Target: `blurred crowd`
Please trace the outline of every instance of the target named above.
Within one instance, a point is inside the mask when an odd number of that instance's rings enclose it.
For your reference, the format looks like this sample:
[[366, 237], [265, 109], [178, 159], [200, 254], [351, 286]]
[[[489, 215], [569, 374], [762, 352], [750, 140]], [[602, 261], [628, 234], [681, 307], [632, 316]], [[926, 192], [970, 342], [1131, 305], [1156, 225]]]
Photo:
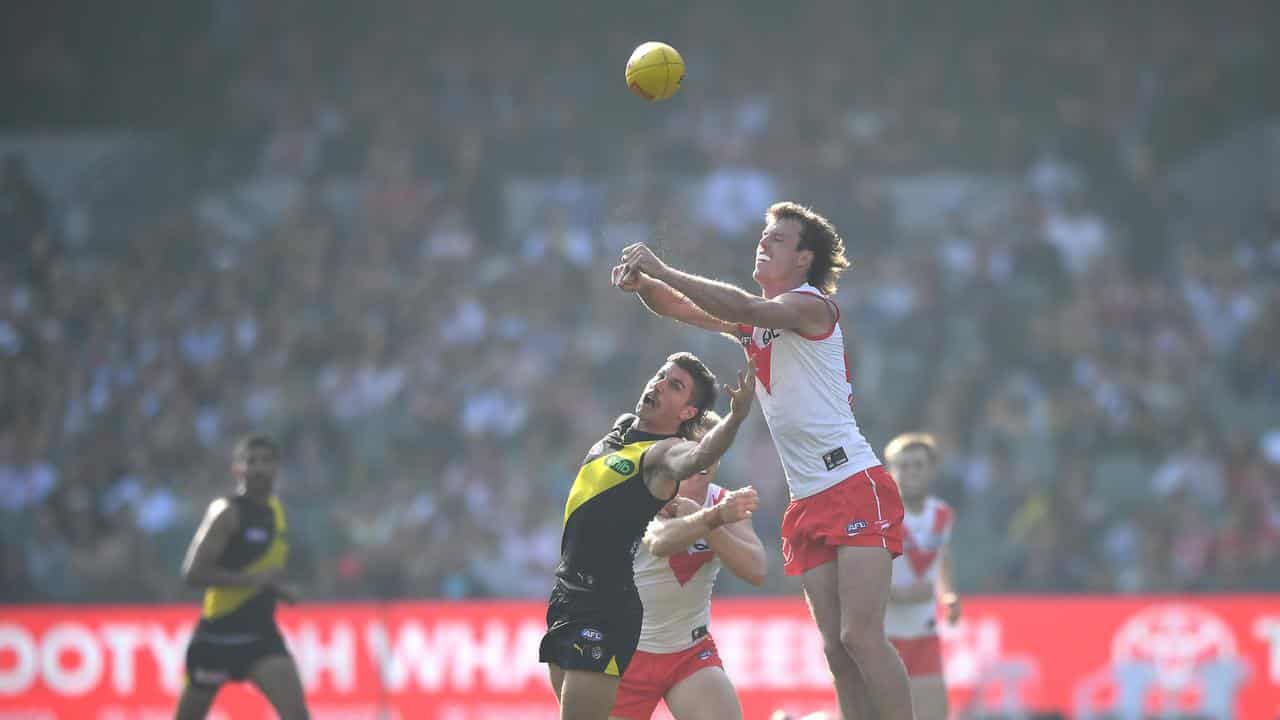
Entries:
[[[0, 186], [0, 597], [7, 601], [170, 600], [194, 597], [178, 580], [179, 561], [209, 499], [230, 490], [230, 446], [240, 432], [276, 432], [286, 448], [279, 490], [289, 512], [293, 575], [311, 598], [544, 596], [558, 553], [563, 501], [578, 461], [669, 352], [694, 350], [727, 378], [742, 364], [740, 348], [656, 318], [608, 284], [608, 270], [623, 245], [645, 239], [675, 265], [749, 286], [750, 259], [766, 205], [783, 197], [811, 204], [837, 221], [854, 264], [840, 291], [859, 421], [877, 449], [901, 430], [932, 430], [946, 448], [938, 493], [957, 507], [956, 558], [962, 591], [1142, 592], [1280, 589], [1280, 193], [1261, 217], [1206, 228], [1184, 214], [1162, 177], [1177, 159], [1274, 110], [1255, 84], [1272, 59], [1259, 18], [1171, 7], [1151, 18], [1134, 7], [1052, 16], [1014, 4], [915, 10], [845, 3], [736, 13], [719, 3], [634, 9], [513, 6], [507, 16], [397, 2], [351, 18], [336, 4], [212, 2], [174, 63], [204, 86], [177, 99], [199, 189], [183, 206], [140, 219], [124, 238], [97, 238], [88, 249], [61, 242], [57, 209], [16, 156], [5, 159]], [[721, 483], [761, 489], [757, 529], [774, 549], [786, 491], [766, 426], [755, 416], [722, 466]], [[959, 205], [926, 222], [910, 222], [898, 180], [942, 171], [1008, 179], [999, 209]], [[690, 65], [684, 91], [667, 105], [651, 106], [625, 94], [620, 67], [641, 31], [672, 40]], [[56, 27], [34, 37], [17, 72], [56, 104], [93, 58], [78, 57]], [[766, 592], [788, 589], [776, 551]]]

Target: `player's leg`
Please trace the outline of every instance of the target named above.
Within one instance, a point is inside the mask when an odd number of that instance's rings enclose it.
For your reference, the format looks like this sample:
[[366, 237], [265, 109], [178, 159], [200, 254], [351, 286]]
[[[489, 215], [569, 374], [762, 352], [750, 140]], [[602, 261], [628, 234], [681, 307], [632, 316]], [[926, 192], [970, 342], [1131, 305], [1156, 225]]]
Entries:
[[946, 720], [949, 712], [948, 699], [943, 677], [939, 675], [912, 677], [910, 681], [911, 696], [916, 720]]
[[249, 668], [248, 677], [261, 691], [273, 707], [281, 720], [307, 720], [309, 716], [306, 706], [304, 692], [296, 666], [291, 656], [287, 654], [274, 654], [259, 659]]
[[802, 575], [802, 583], [806, 599], [823, 640], [823, 650], [832, 674], [839, 706], [844, 720], [857, 720], [871, 717], [865, 706], [867, 691], [858, 666], [847, 650], [842, 640], [842, 619], [838, 580], [838, 566], [836, 562], [827, 562], [806, 570]]
[[904, 666], [897, 652], [885, 636], [884, 619], [890, 586], [892, 555], [881, 547], [842, 546], [837, 549], [836, 578], [840, 619], [839, 642], [857, 665], [874, 716], [886, 720], [911, 720], [913, 716], [909, 683]]
[[579, 670], [565, 670], [560, 692], [560, 720], [607, 720], [614, 703], [620, 679], [612, 674]]
[[176, 720], [204, 720], [216, 697], [219, 688], [211, 688], [193, 685], [189, 681], [182, 690], [175, 715]]
[[743, 712], [734, 688], [727, 674], [719, 667], [704, 667], [674, 685], [665, 696], [667, 706], [676, 720], [741, 720]]
[[548, 666], [550, 682], [558, 704], [561, 700], [562, 692], [564, 682], [565, 672], [560, 666], [553, 662], [549, 662]]

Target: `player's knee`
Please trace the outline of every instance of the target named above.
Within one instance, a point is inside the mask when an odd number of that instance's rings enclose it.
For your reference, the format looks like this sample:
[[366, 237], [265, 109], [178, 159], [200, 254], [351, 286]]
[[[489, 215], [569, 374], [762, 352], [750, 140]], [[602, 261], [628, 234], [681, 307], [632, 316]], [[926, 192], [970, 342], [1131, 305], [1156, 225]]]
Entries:
[[854, 621], [846, 624], [841, 628], [840, 643], [846, 653], [856, 661], [860, 658], [866, 658], [878, 653], [884, 648], [887, 642], [882, 624], [870, 621]]
[[838, 636], [832, 639], [824, 639], [823, 649], [830, 669], [835, 676], [842, 676], [849, 672], [856, 671], [856, 664]]

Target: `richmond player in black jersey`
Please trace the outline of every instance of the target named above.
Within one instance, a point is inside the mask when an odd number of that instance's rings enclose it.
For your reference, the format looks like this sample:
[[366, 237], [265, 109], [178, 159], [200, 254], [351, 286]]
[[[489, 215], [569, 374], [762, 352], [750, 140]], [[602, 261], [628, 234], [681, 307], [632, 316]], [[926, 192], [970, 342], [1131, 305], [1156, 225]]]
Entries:
[[[561, 707], [560, 720], [607, 720], [621, 677], [637, 646], [644, 611], [633, 578], [633, 559], [646, 527], [658, 511], [676, 495], [680, 480], [713, 465], [729, 447], [754, 398], [755, 373], [752, 365], [738, 375], [739, 387], [725, 389], [732, 399], [729, 415], [695, 442], [681, 438], [715, 402], [716, 378], [698, 358], [686, 352], [671, 355], [646, 386], [633, 414], [620, 416], [609, 433], [588, 452], [573, 483], [565, 508], [562, 554], [547, 612], [548, 631], [540, 645], [540, 661], [548, 663], [553, 688]], [[726, 523], [743, 518], [723, 518]]]
[[206, 587], [201, 618], [189, 644], [186, 657], [186, 680], [177, 710], [177, 720], [203, 720], [223, 682], [249, 679], [261, 690], [283, 720], [305, 720], [308, 716], [298, 671], [275, 622], [276, 599], [294, 602], [297, 595], [281, 583], [288, 552], [284, 511], [273, 492], [280, 452], [277, 443], [266, 435], [250, 435], [237, 443], [231, 469], [238, 482], [236, 494], [212, 501], [184, 560], [183, 577], [188, 584]]

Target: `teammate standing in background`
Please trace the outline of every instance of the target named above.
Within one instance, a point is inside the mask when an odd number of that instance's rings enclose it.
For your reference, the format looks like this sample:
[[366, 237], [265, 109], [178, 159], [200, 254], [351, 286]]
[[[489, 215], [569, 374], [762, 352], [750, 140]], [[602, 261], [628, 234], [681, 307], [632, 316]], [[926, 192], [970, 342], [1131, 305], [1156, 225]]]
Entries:
[[202, 614], [186, 652], [186, 677], [176, 713], [177, 720], [202, 720], [207, 714], [223, 682], [252, 680], [283, 720], [306, 720], [308, 714], [298, 670], [286, 647], [275, 618], [277, 598], [293, 603], [297, 595], [281, 584], [288, 553], [285, 515], [282, 505], [273, 493], [280, 457], [280, 446], [267, 435], [251, 435], [237, 442], [231, 470], [237, 481], [236, 494], [212, 501], [184, 560], [183, 578], [189, 585], [205, 587]]
[[[562, 553], [547, 611], [548, 630], [540, 645], [539, 661], [548, 663], [551, 685], [560, 704], [560, 720], [606, 720], [614, 703], [621, 675], [627, 670], [642, 632], [643, 607], [633, 576], [633, 562], [647, 525], [663, 507], [674, 499], [682, 479], [713, 466], [730, 446], [753, 401], [755, 380], [751, 362], [739, 376], [739, 387], [726, 389], [731, 398], [730, 414], [695, 442], [683, 439], [716, 401], [715, 375], [697, 358], [688, 352], [671, 355], [646, 385], [633, 413], [620, 416], [609, 433], [592, 447], [581, 464], [565, 505]], [[742, 518], [725, 515], [722, 519], [732, 523]], [[736, 502], [730, 509], [747, 507]]]
[[753, 360], [761, 387], [760, 401], [793, 498], [784, 515], [782, 530], [784, 572], [801, 576], [805, 594], [822, 637], [844, 720], [863, 717], [902, 720], [913, 718], [908, 680], [899, 656], [884, 634], [884, 622], [893, 558], [902, 553], [902, 503], [897, 486], [859, 430], [851, 409], [852, 391], [837, 305], [831, 300], [839, 275], [848, 265], [842, 240], [828, 219], [796, 203], [778, 203], [768, 208], [765, 227], [754, 249], [754, 273], [762, 294], [754, 295], [727, 284], [692, 275], [666, 265], [643, 243], [627, 246], [613, 272], [613, 283], [623, 290], [636, 292], [653, 312], [733, 337]]
[[[762, 585], [767, 571], [767, 561], [763, 545], [751, 526], [751, 515], [758, 504], [757, 492], [749, 486], [732, 492], [714, 483], [718, 463], [683, 480], [676, 498], [650, 523], [634, 563], [635, 579], [644, 607], [643, 625], [637, 651], [623, 679], [610, 717], [622, 720], [648, 720], [662, 699], [676, 720], [741, 720], [742, 709], [709, 630], [712, 589], [722, 564], [752, 585]], [[695, 440], [720, 422], [719, 416], [708, 410], [693, 436]]]
[[887, 634], [902, 658], [908, 674], [917, 720], [945, 720], [948, 715], [947, 694], [943, 675], [941, 648], [936, 626], [938, 603], [946, 609], [948, 622], [954, 624], [960, 617], [960, 607], [953, 583], [950, 543], [955, 514], [947, 503], [929, 493], [938, 471], [938, 447], [933, 437], [925, 433], [907, 433], [895, 437], [886, 448], [884, 454], [890, 470], [899, 483], [905, 507], [904, 554], [895, 560], [886, 623]]

